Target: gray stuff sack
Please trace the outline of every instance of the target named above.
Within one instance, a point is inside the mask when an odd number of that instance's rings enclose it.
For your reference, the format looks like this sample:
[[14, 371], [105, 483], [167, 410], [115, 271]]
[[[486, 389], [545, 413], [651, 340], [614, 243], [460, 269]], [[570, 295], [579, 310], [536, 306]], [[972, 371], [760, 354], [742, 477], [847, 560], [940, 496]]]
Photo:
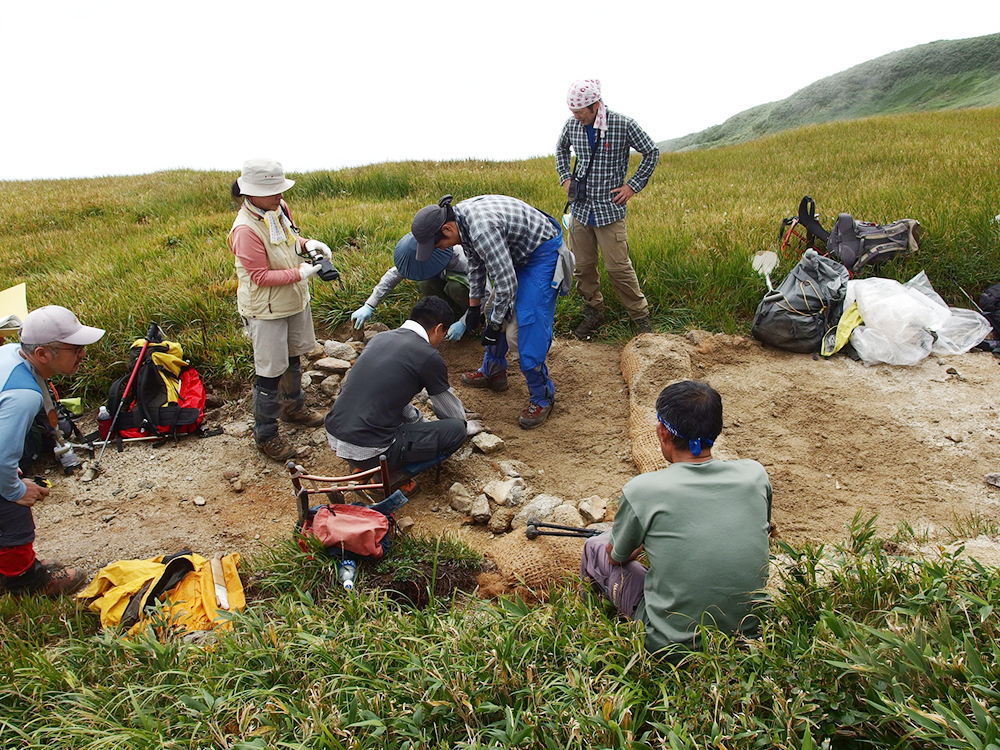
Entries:
[[758, 306], [752, 327], [753, 336], [766, 344], [793, 352], [810, 353], [819, 351], [825, 335], [836, 326], [842, 313], [850, 273], [840, 262], [818, 254], [814, 249], [808, 249], [797, 264], [774, 291], [763, 298]]

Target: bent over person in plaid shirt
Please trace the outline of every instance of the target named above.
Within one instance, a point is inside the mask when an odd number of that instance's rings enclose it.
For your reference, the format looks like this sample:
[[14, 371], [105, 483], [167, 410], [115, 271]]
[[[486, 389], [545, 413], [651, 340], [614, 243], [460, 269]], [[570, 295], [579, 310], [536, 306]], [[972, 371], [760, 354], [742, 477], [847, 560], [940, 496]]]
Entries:
[[517, 348], [520, 368], [526, 379], [530, 402], [519, 418], [521, 428], [530, 429], [541, 425], [551, 413], [554, 400], [554, 385], [549, 377], [545, 361], [551, 344], [556, 297], [567, 291], [573, 271], [573, 257], [563, 242], [561, 229], [554, 218], [518, 199], [501, 195], [487, 195], [470, 198], [451, 207], [452, 196], [447, 195], [437, 204], [419, 210], [412, 221], [412, 233], [418, 244], [416, 257], [419, 262], [430, 257], [435, 248], [448, 248], [461, 243], [467, 256], [470, 300], [466, 322], [469, 330], [477, 329], [483, 316], [482, 301], [485, 296], [487, 276], [493, 281], [494, 293], [491, 306], [485, 313], [486, 326], [481, 340], [486, 349], [481, 369], [461, 375], [464, 385], [498, 391], [507, 390], [507, 353], [509, 348]]
[[[579, 291], [585, 302], [584, 317], [574, 332], [578, 338], [587, 339], [604, 320], [604, 301], [601, 293], [597, 267], [599, 246], [611, 281], [634, 326], [641, 332], [652, 332], [648, 303], [641, 289], [629, 255], [625, 222], [626, 202], [645, 187], [657, 164], [659, 151], [652, 139], [630, 118], [608, 109], [602, 101], [600, 81], [590, 79], [576, 81], [568, 91], [567, 102], [573, 116], [565, 124], [556, 147], [555, 163], [559, 179], [569, 197], [571, 177], [581, 184], [582, 190], [572, 202], [572, 221], [568, 229], [568, 243], [576, 258], [576, 275]], [[643, 154], [640, 164], [631, 178], [625, 181], [631, 148]], [[570, 172], [570, 148], [576, 154], [576, 169]]]

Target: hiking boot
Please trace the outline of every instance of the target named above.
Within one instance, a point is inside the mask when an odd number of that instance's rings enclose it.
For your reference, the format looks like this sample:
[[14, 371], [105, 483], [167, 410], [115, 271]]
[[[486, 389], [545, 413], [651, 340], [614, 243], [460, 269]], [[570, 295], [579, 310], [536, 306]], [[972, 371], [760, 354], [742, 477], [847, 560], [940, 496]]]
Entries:
[[638, 333], [653, 333], [650, 315], [645, 317], [633, 320], [632, 323]]
[[604, 312], [588, 305], [584, 306], [583, 318], [574, 331], [574, 335], [581, 340], [586, 340], [590, 339], [595, 330], [604, 322]]
[[466, 385], [475, 388], [488, 388], [495, 392], [499, 392], [507, 390], [509, 386], [506, 371], [499, 372], [489, 377], [485, 376], [479, 371], [474, 371], [463, 373], [460, 378], [461, 382]]
[[318, 411], [308, 408], [303, 404], [296, 404], [290, 407], [282, 409], [281, 420], [288, 422], [303, 425], [309, 427], [318, 427], [324, 424], [326, 415]]
[[543, 407], [531, 402], [523, 412], [519, 418], [519, 424], [524, 429], [532, 429], [539, 426], [545, 422], [552, 410], [553, 402], [548, 405]]
[[54, 597], [62, 595], [72, 595], [83, 587], [87, 579], [86, 573], [82, 569], [59, 567], [49, 570], [49, 581], [42, 591], [45, 595]]
[[293, 457], [296, 452], [295, 448], [280, 436], [276, 436], [266, 441], [256, 443], [258, 450], [265, 455], [274, 460], [279, 462], [283, 462]]

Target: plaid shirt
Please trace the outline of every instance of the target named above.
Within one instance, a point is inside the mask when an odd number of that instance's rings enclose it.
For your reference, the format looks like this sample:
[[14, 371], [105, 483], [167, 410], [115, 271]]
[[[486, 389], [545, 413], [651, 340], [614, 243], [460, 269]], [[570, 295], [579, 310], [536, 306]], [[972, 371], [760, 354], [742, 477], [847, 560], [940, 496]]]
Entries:
[[[561, 184], [571, 177], [570, 166], [570, 147], [577, 156], [577, 175], [585, 177], [587, 198], [573, 203], [572, 212], [575, 220], [588, 225], [593, 212], [595, 226], [605, 226], [625, 218], [626, 206], [612, 203], [610, 191], [627, 183], [636, 194], [645, 187], [657, 164], [659, 153], [656, 143], [630, 118], [608, 109], [608, 129], [605, 138], [598, 141], [593, 165], [590, 163], [592, 150], [585, 127], [573, 117], [565, 123], [556, 148], [556, 170]], [[642, 154], [641, 162], [630, 180], [625, 181], [631, 148]]]
[[470, 290], [470, 299], [484, 299], [487, 275], [494, 284], [494, 304], [489, 316], [490, 322], [501, 323], [514, 303], [517, 290], [515, 267], [524, 266], [532, 252], [542, 244], [560, 234], [561, 230], [547, 214], [515, 198], [501, 195], [483, 195], [464, 200], [453, 207], [462, 243], [468, 259]]

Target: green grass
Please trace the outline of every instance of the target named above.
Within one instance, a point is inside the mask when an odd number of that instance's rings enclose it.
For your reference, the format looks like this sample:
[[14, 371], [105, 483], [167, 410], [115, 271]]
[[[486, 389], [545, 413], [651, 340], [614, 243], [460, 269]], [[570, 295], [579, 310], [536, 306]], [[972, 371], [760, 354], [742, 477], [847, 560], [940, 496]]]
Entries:
[[[680, 331], [692, 327], [746, 334], [764, 287], [747, 262], [755, 251], [775, 246], [780, 218], [793, 214], [803, 194], [813, 195], [825, 226], [841, 211], [878, 224], [906, 217], [919, 219], [925, 230], [919, 255], [884, 267], [881, 273], [905, 280], [923, 268], [941, 295], [952, 304], [967, 306], [958, 285], [974, 296], [994, 280], [1000, 264], [1000, 227], [992, 221], [1000, 206], [995, 144], [1000, 108], [892, 116], [812, 126], [728, 148], [664, 155], [647, 189], [629, 204], [630, 252], [659, 330]], [[107, 328], [110, 334], [95, 346], [72, 387], [95, 408], [110, 381], [124, 373], [127, 348], [156, 319], [209, 380], [220, 385], [245, 383], [251, 374], [250, 347], [239, 331], [232, 257], [225, 240], [236, 209], [228, 193], [234, 174], [176, 171], [143, 176], [61, 181], [0, 183], [7, 211], [0, 229], [0, 288], [26, 280], [30, 307], [57, 302], [78, 311], [85, 322]], [[460, 199], [487, 192], [509, 193], [556, 215], [564, 205], [551, 158], [518, 162], [401, 163], [294, 175], [299, 183], [287, 194], [296, 220], [306, 234], [330, 243], [344, 286], [312, 282], [314, 316], [321, 331], [344, 325], [392, 261], [392, 249], [416, 210], [448, 191]], [[376, 319], [396, 326], [418, 297], [415, 284], [403, 283], [376, 310]], [[572, 294], [557, 302], [556, 335], [568, 335], [581, 311], [579, 296]], [[604, 278], [612, 321], [607, 336], [624, 339], [628, 334], [624, 312]], [[787, 262], [774, 273], [778, 277], [789, 269]]]
[[412, 609], [365, 590], [347, 595], [336, 586], [329, 561], [305, 561], [298, 549], [280, 547], [254, 563], [250, 578], [265, 584], [245, 612], [233, 617], [232, 627], [197, 645], [178, 637], [157, 638], [151, 630], [130, 639], [96, 629], [96, 619], [66, 601], [0, 601], [0, 746], [24, 748], [578, 748], [805, 748], [809, 747], [986, 748], [998, 746], [1000, 652], [997, 616], [1000, 582], [997, 572], [949, 555], [933, 563], [886, 553], [892, 547], [874, 535], [874, 521], [856, 518], [840, 546], [779, 549], [788, 561], [772, 606], [764, 610], [761, 639], [742, 643], [705, 629], [706, 648], [678, 668], [643, 650], [641, 632], [634, 624], [617, 621], [603, 603], [564, 586], [532, 606], [516, 598], [486, 602], [461, 598]]

